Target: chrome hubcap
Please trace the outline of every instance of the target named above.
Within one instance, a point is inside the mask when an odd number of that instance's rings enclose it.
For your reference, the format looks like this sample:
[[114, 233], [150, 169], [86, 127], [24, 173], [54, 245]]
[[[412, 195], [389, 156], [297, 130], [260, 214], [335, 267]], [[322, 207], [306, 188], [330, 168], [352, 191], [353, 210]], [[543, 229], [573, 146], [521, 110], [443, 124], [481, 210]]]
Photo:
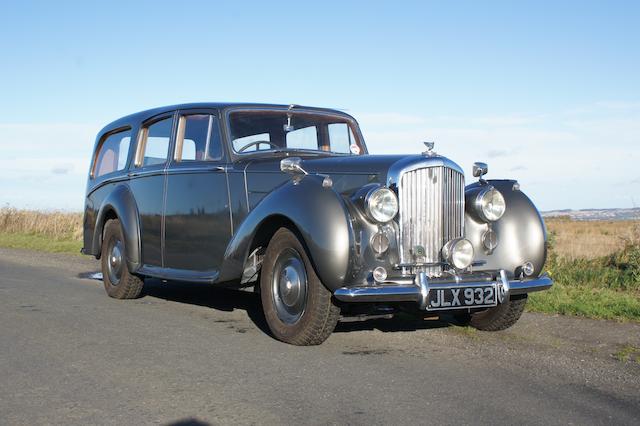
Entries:
[[280, 256], [277, 261], [274, 269], [272, 287], [273, 299], [277, 314], [280, 320], [288, 324], [294, 324], [299, 320], [304, 312], [306, 306], [307, 292], [307, 278], [304, 264], [297, 251], [290, 249], [286, 249]]
[[109, 246], [107, 264], [107, 270], [109, 277], [110, 282], [114, 285], [118, 285], [122, 276], [123, 268], [123, 246], [121, 241], [114, 239]]

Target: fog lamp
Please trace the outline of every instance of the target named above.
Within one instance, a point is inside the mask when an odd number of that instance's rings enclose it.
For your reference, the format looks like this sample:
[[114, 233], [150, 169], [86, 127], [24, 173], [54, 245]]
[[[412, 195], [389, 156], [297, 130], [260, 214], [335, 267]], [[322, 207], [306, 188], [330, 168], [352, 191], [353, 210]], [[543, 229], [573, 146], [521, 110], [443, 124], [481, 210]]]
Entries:
[[474, 250], [470, 241], [463, 238], [457, 238], [459, 239], [454, 239], [445, 244], [442, 250], [443, 257], [448, 264], [459, 270], [465, 269], [472, 264], [474, 256]]
[[385, 268], [380, 266], [377, 266], [372, 272], [373, 277], [376, 282], [384, 282], [387, 278], [387, 272]]

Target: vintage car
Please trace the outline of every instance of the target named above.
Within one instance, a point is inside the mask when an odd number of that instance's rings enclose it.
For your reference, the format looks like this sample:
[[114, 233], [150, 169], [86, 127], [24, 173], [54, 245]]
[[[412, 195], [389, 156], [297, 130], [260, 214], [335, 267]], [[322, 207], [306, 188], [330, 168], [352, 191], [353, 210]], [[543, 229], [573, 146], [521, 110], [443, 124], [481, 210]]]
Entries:
[[289, 105], [205, 103], [163, 107], [126, 116], [106, 126], [97, 136], [87, 184], [84, 220], [84, 253], [101, 259], [104, 285], [109, 296], [122, 299], [139, 297], [146, 277], [256, 290], [260, 294], [265, 317], [274, 338], [296, 345], [320, 344], [332, 333], [338, 321], [393, 315], [400, 310], [413, 311], [425, 317], [443, 315], [483, 330], [502, 330], [514, 324], [521, 316], [529, 292], [548, 289], [553, 283], [542, 271], [546, 256], [546, 229], [538, 210], [514, 180], [484, 180], [487, 164], [475, 163], [472, 174], [479, 179], [466, 187], [463, 171], [456, 163], [434, 151], [430, 142], [422, 155], [369, 155], [357, 122], [350, 115], [335, 110]]

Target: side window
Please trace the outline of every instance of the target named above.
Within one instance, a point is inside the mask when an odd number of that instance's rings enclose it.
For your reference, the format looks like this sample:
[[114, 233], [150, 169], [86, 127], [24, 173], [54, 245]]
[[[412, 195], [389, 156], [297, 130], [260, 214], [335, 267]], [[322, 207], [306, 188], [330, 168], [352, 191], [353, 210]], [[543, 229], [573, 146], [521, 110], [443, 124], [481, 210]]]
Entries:
[[100, 143], [94, 164], [92, 175], [95, 178], [117, 171], [124, 169], [126, 167], [131, 138], [131, 129], [110, 134]]
[[148, 166], [160, 164], [164, 164], [167, 158], [171, 132], [172, 128], [172, 118], [166, 118], [150, 125], [143, 130], [143, 156], [139, 166]]
[[332, 123], [328, 125], [329, 138], [332, 152], [343, 153], [347, 153], [351, 152], [351, 144], [357, 144], [356, 140], [351, 129], [347, 123]]
[[208, 152], [208, 159], [214, 160], [222, 158], [222, 143], [221, 139], [220, 130], [219, 120], [215, 117], [212, 116], [211, 127], [209, 135]]
[[286, 146], [289, 148], [296, 148], [303, 149], [318, 150], [318, 141], [317, 130], [316, 126], [309, 126], [288, 132], [286, 135]]
[[218, 121], [214, 116], [206, 114], [195, 114], [181, 117], [179, 123], [175, 157], [176, 161], [198, 161], [219, 159], [222, 155]]

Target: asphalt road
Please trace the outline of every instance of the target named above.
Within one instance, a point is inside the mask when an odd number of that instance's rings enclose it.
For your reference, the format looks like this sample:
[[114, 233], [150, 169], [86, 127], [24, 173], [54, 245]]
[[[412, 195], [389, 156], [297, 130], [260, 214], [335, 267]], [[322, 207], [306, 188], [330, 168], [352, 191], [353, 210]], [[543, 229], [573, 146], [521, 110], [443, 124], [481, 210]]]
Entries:
[[620, 361], [612, 355], [629, 344], [640, 348], [640, 325], [527, 314], [510, 330], [497, 333], [476, 332], [440, 321], [390, 320], [342, 325], [322, 346], [301, 348], [282, 344], [268, 336], [256, 295], [196, 285], [150, 281], [145, 286], [145, 297], [130, 302], [108, 299], [99, 281], [77, 277], [98, 268], [97, 263], [86, 258], [0, 249], [0, 424], [368, 424], [640, 424], [640, 360]]

